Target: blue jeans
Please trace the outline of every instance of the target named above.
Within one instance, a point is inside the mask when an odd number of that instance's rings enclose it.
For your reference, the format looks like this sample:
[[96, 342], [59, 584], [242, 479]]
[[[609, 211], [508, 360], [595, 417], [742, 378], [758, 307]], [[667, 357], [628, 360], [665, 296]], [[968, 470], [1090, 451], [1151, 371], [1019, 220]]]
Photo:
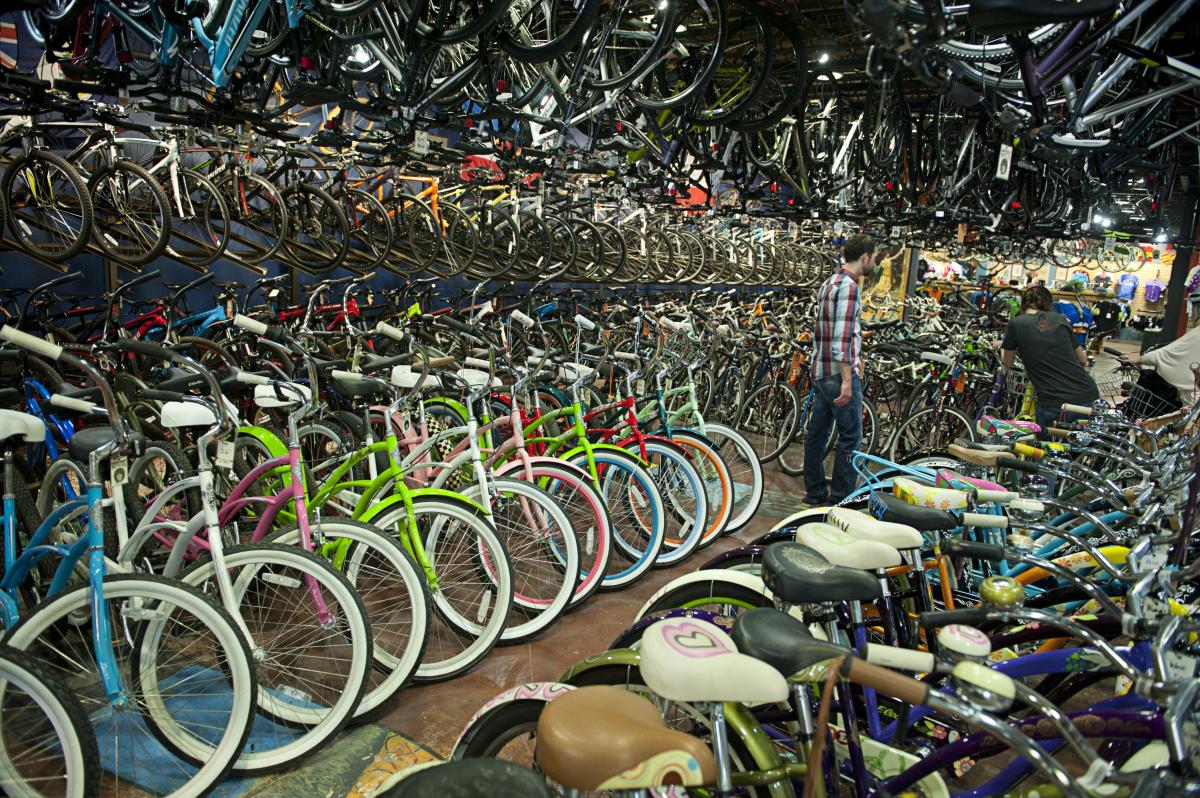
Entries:
[[[816, 380], [814, 393], [807, 424], [805, 443], [804, 473], [808, 501], [838, 503], [855, 489], [857, 479], [851, 465], [852, 454], [861, 445], [862, 431], [862, 391], [859, 375], [853, 374], [850, 400], [841, 407], [834, 404], [841, 391], [841, 375]], [[826, 448], [835, 423], [837, 428], [837, 439], [831, 491], [826, 487], [824, 461]]]

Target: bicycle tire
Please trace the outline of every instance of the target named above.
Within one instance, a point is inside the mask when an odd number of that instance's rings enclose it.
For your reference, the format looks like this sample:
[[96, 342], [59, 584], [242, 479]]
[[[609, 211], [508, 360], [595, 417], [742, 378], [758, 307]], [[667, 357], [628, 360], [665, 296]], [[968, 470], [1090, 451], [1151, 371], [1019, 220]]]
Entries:
[[172, 204], [173, 220], [168, 246], [173, 257], [197, 268], [209, 265], [221, 257], [228, 246], [231, 221], [229, 207], [215, 185], [205, 176], [193, 170], [180, 169], [180, 191]]
[[506, 11], [505, 18], [498, 27], [497, 43], [507, 53], [518, 60], [532, 64], [544, 63], [564, 56], [578, 45], [587, 31], [593, 26], [602, 6], [601, 0], [584, 0], [581, 6], [573, 0], [542, 0], [542, 2], [531, 4], [525, 14], [539, 7], [547, 8], [546, 19], [548, 23], [558, 21], [557, 9], [564, 6], [568, 13], [574, 13], [575, 17], [559, 31], [550, 31], [551, 36], [548, 40], [536, 42], [524, 39], [513, 32], [513, 28], [522, 22], [523, 15], [515, 20], [512, 5]]
[[[440, 555], [437, 546], [447, 534], [445, 526], [448, 520], [462, 525], [474, 539], [464, 551], [488, 551], [488, 567], [479, 570], [472, 564], [460, 569], [465, 572], [483, 572], [477, 583], [486, 586], [486, 606], [481, 592], [474, 617], [489, 613], [489, 619], [472, 624], [454, 604], [446, 586], [449, 578], [446, 573], [438, 574], [437, 587], [431, 587], [431, 603], [434, 613], [426, 652], [414, 678], [418, 681], [432, 681], [450, 678], [465, 672], [481, 661], [498, 641], [505, 628], [513, 597], [513, 577], [504, 546], [484, 514], [467, 502], [426, 495], [412, 498], [415, 520], [425, 539], [426, 554], [436, 574]], [[407, 536], [407, 512], [403, 504], [396, 504], [369, 520], [372, 524], [404, 540]], [[451, 635], [473, 635], [473, 641], [447, 657], [441, 651]], [[448, 560], [442, 564], [454, 574], [460, 570], [457, 564]], [[454, 554], [454, 550], [447, 548], [447, 556]]]
[[[893, 432], [888, 445], [888, 458], [899, 463], [900, 458], [909, 459], [927, 451], [943, 451], [959, 437], [974, 441], [976, 435], [974, 423], [959, 411], [950, 407], [931, 406], [920, 409], [906, 418]], [[921, 442], [921, 448], [914, 450], [899, 448], [902, 439]], [[912, 431], [906, 439], [903, 433], [910, 428]], [[936, 413], [941, 415], [935, 419], [926, 418]]]
[[[481, 2], [463, 3], [463, 13], [470, 16], [456, 24], [452, 24], [436, 29], [423, 19], [414, 19], [414, 6], [421, 9], [429, 9], [426, 3], [415, 3], [411, 0], [396, 0], [396, 10], [405, 22], [411, 24], [415, 22], [415, 32], [429, 43], [442, 45], [459, 43], [478, 36], [491, 27], [504, 15], [509, 5], [509, 0], [485, 0]], [[433, 11], [443, 18], [445, 12], [433, 6]]]
[[[224, 557], [234, 592], [230, 598], [240, 606], [249, 598], [271, 592], [270, 586], [293, 591], [293, 596], [281, 598], [286, 611], [242, 610], [240, 614], [265, 662], [272, 666], [258, 668], [259, 687], [256, 699], [258, 714], [273, 721], [269, 733], [259, 723], [253, 752], [244, 752], [234, 764], [234, 770], [241, 773], [265, 772], [293, 763], [300, 757], [312, 754], [330, 741], [352, 717], [362, 698], [372, 660], [372, 634], [365, 608], [349, 581], [326, 561], [302, 549], [287, 546], [255, 544], [225, 548]], [[181, 582], [215, 593], [213, 560], [202, 561], [181, 573]], [[338, 619], [336, 626], [323, 623], [314, 611], [296, 612], [296, 608], [309, 606], [309, 584], [316, 583], [333, 617]], [[336, 684], [318, 684], [313, 657], [335, 664], [339, 672], [325, 677]], [[298, 675], [287, 674], [283, 663], [296, 657], [305, 658]], [[303, 627], [285, 623], [305, 618], [316, 623]], [[341, 656], [321, 656], [318, 652], [328, 648]], [[325, 695], [320, 697], [313, 692], [319, 688]], [[328, 697], [327, 705], [315, 703]]]
[[[0, 645], [0, 684], [5, 685], [0, 697], [0, 717], [5, 718], [0, 727], [0, 791], [12, 798], [40, 798], [51, 795], [67, 798], [94, 798], [99, 795], [100, 780], [99, 751], [92, 725], [79, 703], [56, 675], [37, 659], [15, 649]], [[47, 765], [61, 758], [62, 775], [47, 772]], [[36, 772], [30, 771], [20, 763], [32, 754]], [[10, 756], [9, 751], [21, 752]]]
[[800, 401], [792, 387], [785, 383], [762, 385], [748, 396], [739, 411], [734, 427], [747, 439], [758, 454], [760, 462], [764, 464], [776, 459], [793, 437], [800, 418]]
[[257, 264], [272, 258], [280, 251], [289, 232], [289, 220], [288, 211], [275, 185], [256, 175], [229, 172], [215, 183], [223, 194], [231, 214], [231, 232], [225, 251], [236, 258]]
[[[642, 445], [648, 458], [649, 469], [654, 478], [663, 502], [665, 528], [662, 548], [655, 560], [655, 567], [670, 567], [683, 561], [698, 548], [706, 530], [708, 510], [707, 491], [698, 470], [692, 464], [682, 447], [671, 441], [645, 440]], [[632, 454], [636, 454], [641, 447], [633, 440], [623, 445]], [[619, 538], [618, 545], [624, 540]]]
[[[375, 527], [352, 519], [325, 516], [312, 521], [313, 536], [330, 555], [337, 554], [340, 540], [350, 541], [349, 551], [333, 562], [356, 590], [370, 619], [373, 644], [372, 651], [374, 666], [368, 674], [368, 684], [355, 714], [355, 718], [362, 718], [379, 709], [402, 689], [416, 671], [425, 647], [430, 623], [428, 589], [424, 578], [409, 555], [394, 539]], [[286, 545], [299, 545], [299, 525], [292, 525], [271, 536], [268, 542]]]
[[[139, 656], [124, 669], [127, 691], [132, 684], [142, 716], [155, 739], [152, 758], [159, 779], [175, 773], [184, 782], [170, 791], [172, 798], [200, 798], [229, 773], [250, 732], [256, 690], [255, 673], [250, 652], [230, 616], [206, 596], [178, 582], [142, 575], [114, 575], [103, 578], [106, 605], [118, 615], [112, 619], [113, 629], [126, 631], [113, 637], [121, 652], [147, 655], [150, 641], [160, 639], [166, 622], [185, 610], [211, 632], [218, 647], [213, 657], [199, 660], [205, 663], [220, 662], [219, 670], [206, 665], [203, 670], [216, 674], [218, 683], [231, 685], [229, 719], [223, 727], [205, 726], [206, 733], [221, 728], [225, 731], [215, 746], [206, 738], [188, 732], [183, 722], [169, 717], [169, 703], [157, 689], [166, 682], [144, 668], [149, 664], [162, 665], [168, 658], [156, 652], [149, 657]], [[72, 674], [65, 681], [79, 705], [97, 708], [88, 715], [94, 731], [99, 723], [105, 734], [118, 736], [124, 761], [135, 759], [146, 729], [107, 722], [104, 708], [112, 712], [108, 705], [92, 653], [90, 622], [80, 623], [80, 618], [90, 618], [91, 590], [85, 585], [50, 598], [18, 622], [5, 636], [6, 645], [35, 655], [53, 672], [63, 671]], [[119, 774], [106, 773], [102, 787], [106, 795], [145, 796], [142, 786], [122, 792]], [[116, 605], [122, 601], [134, 602], [134, 614], [124, 619]], [[165, 749], [183, 761], [173, 770], [160, 752]], [[158, 602], [149, 613], [137, 611], [149, 601]], [[192, 629], [190, 644], [193, 654], [199, 638]], [[129, 623], [140, 624], [135, 637], [130, 636]], [[194, 678], [181, 695], [200, 686]], [[71, 636], [78, 637], [78, 649], [71, 648]], [[163, 608], [169, 601], [176, 608], [168, 613]], [[184, 755], [179, 752], [184, 745], [190, 750]]]
[[734, 491], [733, 506], [730, 519], [726, 527], [725, 534], [731, 534], [745, 527], [755, 516], [762, 500], [765, 487], [762, 468], [750, 443], [733, 428], [722, 424], [705, 422], [704, 434], [716, 444], [729, 471]]
[[[350, 226], [345, 214], [338, 203], [327, 191], [313, 184], [302, 183], [286, 187], [281, 194], [281, 200], [288, 206], [289, 234], [284, 242], [284, 249], [295, 264], [321, 272], [331, 271], [342, 265], [350, 249]], [[288, 205], [290, 200], [295, 205]]]
[[[94, 229], [94, 218], [91, 198], [87, 184], [74, 166], [57, 154], [44, 150], [34, 150], [27, 153], [18, 154], [7, 166], [2, 179], [5, 216], [9, 229], [20, 246], [37, 256], [56, 262], [67, 260], [79, 254], [90, 240]], [[33, 230], [20, 216], [16, 209], [22, 208], [22, 203], [14, 202], [14, 187], [22, 168], [32, 171], [38, 162], [51, 166], [61, 174], [74, 193], [77, 205], [78, 227], [60, 248], [50, 248], [34, 243], [31, 237]], [[31, 193], [36, 196], [36, 190], [31, 189]]]
[[[628, 96], [637, 106], [653, 111], [677, 108], [693, 100], [707, 88], [721, 62], [728, 35], [728, 13], [724, 0], [691, 0], [691, 9], [682, 8], [679, 1], [672, 6], [674, 35], [668, 39], [663, 50], [657, 54], [651, 68], [627, 89]], [[688, 27], [704, 30], [701, 38], [688, 43], [681, 40]], [[668, 71], [668, 64], [683, 67], [696, 64], [700, 65], [690, 74]], [[685, 16], [689, 10], [700, 11], [700, 20]]]
[[[130, 161], [119, 159], [98, 168], [89, 179], [88, 188], [91, 195], [97, 243], [109, 257], [135, 266], [146, 265], [164, 252], [171, 237], [172, 211], [165, 191], [154, 177], [142, 167]], [[131, 183], [144, 193], [137, 202], [131, 195]], [[134, 220], [142, 213], [150, 213], [139, 226]], [[120, 230], [128, 231], [122, 240], [117, 237]]]

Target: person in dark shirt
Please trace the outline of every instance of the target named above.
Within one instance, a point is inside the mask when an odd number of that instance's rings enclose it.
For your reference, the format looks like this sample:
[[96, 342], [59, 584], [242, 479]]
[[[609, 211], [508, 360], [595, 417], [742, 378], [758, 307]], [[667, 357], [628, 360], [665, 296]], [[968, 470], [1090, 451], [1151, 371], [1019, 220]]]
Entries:
[[1036, 421], [1043, 428], [1051, 426], [1058, 419], [1063, 404], [1091, 405], [1099, 396], [1096, 384], [1086, 370], [1087, 358], [1085, 350], [1079, 346], [1070, 324], [1063, 315], [1054, 311], [1052, 295], [1044, 286], [1033, 286], [1023, 293], [1020, 312], [1008, 322], [1001, 346], [1001, 360], [1006, 367], [1011, 367], [1018, 353], [1037, 392]]

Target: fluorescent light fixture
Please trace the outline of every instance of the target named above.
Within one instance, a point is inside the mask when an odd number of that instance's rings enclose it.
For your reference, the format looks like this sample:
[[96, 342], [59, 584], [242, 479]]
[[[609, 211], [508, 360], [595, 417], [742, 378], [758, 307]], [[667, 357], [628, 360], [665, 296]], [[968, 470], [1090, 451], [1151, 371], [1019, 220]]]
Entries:
[[818, 59], [819, 63], [824, 64], [829, 61], [830, 57], [828, 53], [822, 52]]

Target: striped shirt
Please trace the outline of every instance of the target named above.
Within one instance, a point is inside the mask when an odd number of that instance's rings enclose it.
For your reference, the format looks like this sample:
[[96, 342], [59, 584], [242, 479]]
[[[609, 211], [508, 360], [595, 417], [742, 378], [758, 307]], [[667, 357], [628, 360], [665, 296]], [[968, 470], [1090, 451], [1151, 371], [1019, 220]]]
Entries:
[[839, 363], [848, 363], [853, 371], [857, 370], [860, 359], [861, 345], [861, 307], [857, 281], [851, 274], [843, 269], [839, 269], [822, 284], [817, 296], [817, 316], [813, 337], [814, 345], [812, 365], [812, 375], [815, 380], [840, 375]]

